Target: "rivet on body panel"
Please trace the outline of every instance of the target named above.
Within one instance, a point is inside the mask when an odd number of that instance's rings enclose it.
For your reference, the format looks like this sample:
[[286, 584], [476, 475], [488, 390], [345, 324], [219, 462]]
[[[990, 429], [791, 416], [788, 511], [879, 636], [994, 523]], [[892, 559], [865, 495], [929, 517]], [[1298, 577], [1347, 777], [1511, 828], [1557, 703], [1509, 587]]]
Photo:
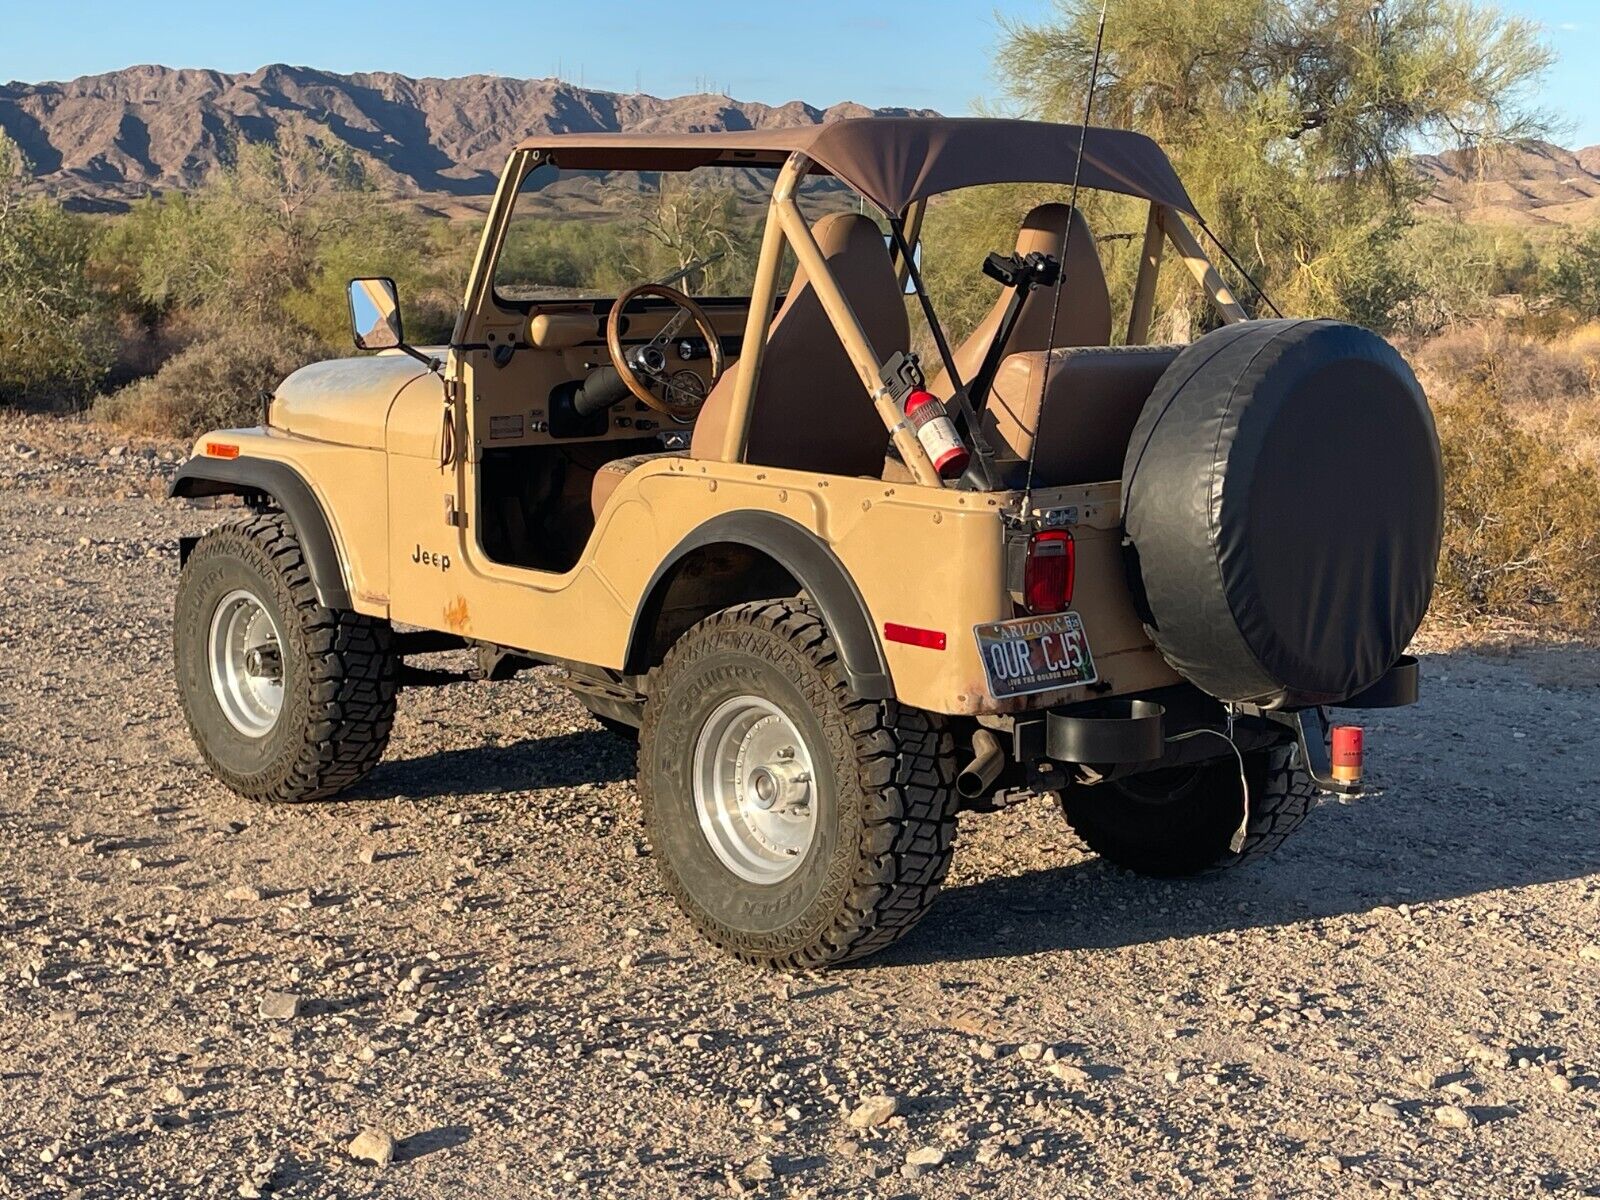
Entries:
[[938, 524], [942, 523], [942, 514], [935, 512], [932, 518], [934, 524]]
[[716, 492], [719, 483], [714, 479], [708, 481], [709, 490], [712, 492]]
[[863, 499], [861, 506], [864, 511], [870, 510], [872, 501], [869, 499]]
[[787, 490], [780, 490], [778, 497], [779, 502], [786, 502], [788, 498], [788, 494]]

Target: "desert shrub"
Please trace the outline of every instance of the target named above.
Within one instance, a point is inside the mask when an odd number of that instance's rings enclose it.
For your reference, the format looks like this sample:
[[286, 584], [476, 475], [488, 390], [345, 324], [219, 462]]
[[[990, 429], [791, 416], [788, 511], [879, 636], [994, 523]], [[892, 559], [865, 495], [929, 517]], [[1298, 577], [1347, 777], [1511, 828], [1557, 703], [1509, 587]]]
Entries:
[[201, 337], [169, 359], [156, 373], [95, 401], [93, 416], [134, 432], [174, 436], [193, 436], [208, 429], [259, 424], [261, 410], [260, 391], [272, 389], [296, 368], [329, 355], [330, 348], [314, 334], [247, 324], [227, 327]]
[[1426, 217], [1408, 228], [1393, 246], [1393, 254], [1377, 269], [1391, 271], [1408, 280], [1409, 286], [1391, 307], [1384, 322], [1365, 322], [1404, 333], [1428, 335], [1459, 324], [1489, 317], [1495, 313], [1496, 297], [1511, 293], [1523, 293], [1538, 287], [1539, 265], [1535, 245], [1524, 231], [1508, 227], [1479, 225]]
[[232, 162], [192, 195], [174, 194], [139, 202], [128, 215], [108, 224], [95, 256], [109, 285], [150, 313], [195, 312], [219, 321], [292, 322], [330, 339], [346, 337], [344, 283], [351, 274], [391, 275], [408, 290], [426, 290], [429, 240], [422, 220], [388, 206], [366, 179], [358, 159], [310, 134], [286, 133], [278, 142], [237, 147]]
[[128, 215], [106, 222], [94, 248], [92, 272], [103, 291], [120, 309], [116, 382], [154, 371], [154, 375], [102, 398], [95, 406], [100, 417], [146, 432], [185, 434], [242, 419], [254, 420], [257, 393], [309, 359], [336, 353], [352, 353], [345, 292], [350, 276], [387, 274], [401, 286], [408, 339], [426, 344], [446, 340], [452, 329], [472, 242], [390, 205], [366, 182], [360, 162], [308, 131], [286, 133], [277, 143], [240, 146], [232, 162], [192, 195], [175, 194], [139, 202]]
[[112, 356], [114, 340], [104, 321], [105, 311], [83, 268], [89, 239], [86, 223], [48, 200], [23, 197], [20, 188], [24, 162], [15, 145], [0, 132], [0, 404], [75, 402], [85, 397], [99, 380]]
[[1545, 408], [1566, 402], [1590, 399], [1594, 394], [1595, 366], [1580, 348], [1521, 334], [1500, 323], [1458, 327], [1419, 345], [1412, 358], [1427, 383], [1452, 392], [1487, 391], [1516, 410]]
[[1522, 428], [1491, 385], [1468, 387], [1435, 405], [1445, 466], [1445, 529], [1435, 610], [1466, 616], [1509, 616], [1591, 629], [1600, 621], [1600, 468], [1564, 452], [1561, 446]]
[[1562, 341], [1564, 348], [1582, 363], [1593, 390], [1600, 395], [1600, 320], [1573, 329]]
[[425, 344], [449, 338], [461, 292], [446, 296], [437, 286], [426, 260], [427, 241], [420, 219], [395, 210], [374, 210], [354, 220], [348, 229], [328, 238], [317, 248], [314, 263], [300, 287], [285, 294], [280, 303], [284, 316], [331, 344], [349, 346], [351, 337], [346, 298], [347, 280], [360, 276], [386, 276], [394, 279], [400, 289], [406, 336], [412, 342]]
[[1600, 222], [1594, 222], [1584, 230], [1571, 232], [1556, 248], [1546, 289], [1550, 296], [1581, 320], [1600, 320]]

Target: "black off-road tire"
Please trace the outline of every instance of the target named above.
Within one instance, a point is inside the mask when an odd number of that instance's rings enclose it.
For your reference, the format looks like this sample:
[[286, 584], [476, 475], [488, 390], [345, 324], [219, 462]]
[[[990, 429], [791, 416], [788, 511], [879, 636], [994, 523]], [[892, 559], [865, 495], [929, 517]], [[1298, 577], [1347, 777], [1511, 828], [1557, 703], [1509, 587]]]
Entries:
[[1228, 848], [1243, 815], [1238, 762], [1231, 756], [1190, 767], [1178, 767], [1094, 785], [1070, 787], [1061, 794], [1062, 813], [1077, 835], [1104, 860], [1138, 873], [1167, 879], [1230, 869], [1273, 853], [1303, 822], [1317, 802], [1317, 786], [1300, 761], [1298, 748], [1292, 744], [1245, 754], [1245, 772], [1250, 785], [1250, 810], [1245, 840], [1238, 854]]
[[[193, 739], [214, 775], [240, 796], [261, 801], [298, 802], [331, 797], [360, 781], [379, 763], [387, 745], [396, 709], [397, 665], [389, 622], [349, 611], [327, 609], [318, 601], [293, 524], [282, 513], [264, 513], [232, 521], [209, 532], [195, 545], [179, 577], [174, 613], [174, 646], [178, 691]], [[211, 620], [223, 598], [240, 589], [250, 592], [266, 609], [279, 633], [284, 685], [282, 707], [268, 733], [254, 737], [241, 733], [225, 715], [212, 685], [208, 654]]]
[[[887, 701], [863, 700], [851, 692], [833, 640], [815, 608], [802, 600], [749, 602], [717, 613], [683, 634], [651, 678], [640, 737], [640, 791], [644, 822], [665, 886], [698, 930], [717, 945], [752, 964], [783, 969], [806, 969], [835, 964], [883, 949], [910, 929], [927, 912], [947, 872], [956, 830], [955, 745], [942, 717]], [[693, 780], [695, 749], [702, 727], [724, 701], [754, 695], [778, 707], [800, 732], [815, 768], [816, 835], [792, 876], [771, 884], [746, 881], [719, 860], [697, 819]]]

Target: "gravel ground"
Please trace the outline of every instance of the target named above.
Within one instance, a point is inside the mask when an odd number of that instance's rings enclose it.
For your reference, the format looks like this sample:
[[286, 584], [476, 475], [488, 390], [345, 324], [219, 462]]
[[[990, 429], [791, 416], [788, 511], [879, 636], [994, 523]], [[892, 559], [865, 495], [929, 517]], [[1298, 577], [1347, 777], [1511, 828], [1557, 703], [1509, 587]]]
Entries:
[[158, 500], [179, 446], [121, 442], [77, 423], [0, 418], [0, 990], [0, 1194], [43, 1196], [999, 1196], [1600, 1196], [1600, 654], [1577, 646], [1428, 654], [1422, 705], [1369, 719], [1370, 792], [1355, 801], [1325, 803], [1277, 858], [1227, 877], [1167, 885], [1111, 870], [1085, 851], [1044, 801], [963, 822], [950, 884], [926, 921], [889, 954], [830, 974], [785, 979], [743, 967], [701, 945], [665, 898], [638, 832], [631, 754], [544, 676], [405, 693], [387, 762], [348, 800], [289, 809], [251, 807], [203, 773], [172, 696], [168, 620], [179, 532], [201, 532], [217, 515]]

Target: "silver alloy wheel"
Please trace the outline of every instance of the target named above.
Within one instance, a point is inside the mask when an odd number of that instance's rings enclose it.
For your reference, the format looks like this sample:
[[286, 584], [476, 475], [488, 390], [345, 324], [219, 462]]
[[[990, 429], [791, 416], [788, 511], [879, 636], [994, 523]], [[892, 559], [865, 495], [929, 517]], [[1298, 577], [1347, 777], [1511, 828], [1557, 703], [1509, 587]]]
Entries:
[[237, 589], [224, 596], [215, 609], [210, 624], [207, 655], [212, 686], [222, 712], [236, 730], [248, 737], [257, 738], [267, 735], [276, 723], [283, 705], [284, 673], [279, 631], [265, 605], [249, 590]]
[[774, 885], [790, 877], [802, 864], [817, 834], [816, 780], [810, 751], [793, 721], [771, 702], [752, 696], [738, 696], [719, 705], [702, 727], [695, 745], [692, 781], [695, 807], [702, 832], [719, 860], [733, 873], [750, 883]]

